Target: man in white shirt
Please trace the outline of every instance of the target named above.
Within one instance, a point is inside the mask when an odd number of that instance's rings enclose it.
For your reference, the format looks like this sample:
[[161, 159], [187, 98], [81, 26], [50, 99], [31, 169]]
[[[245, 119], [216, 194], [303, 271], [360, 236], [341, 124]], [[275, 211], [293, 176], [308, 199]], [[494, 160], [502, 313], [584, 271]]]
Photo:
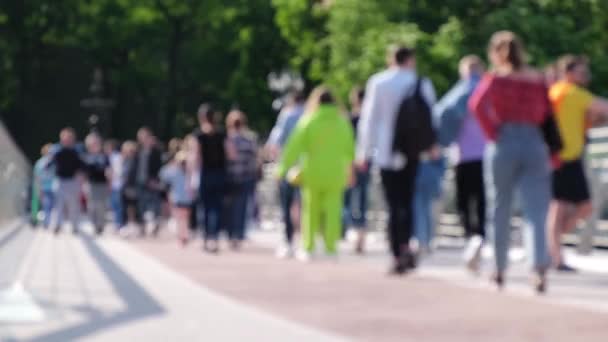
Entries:
[[[409, 241], [411, 236], [413, 223], [412, 200], [419, 158], [407, 158], [403, 155], [394, 151], [393, 145], [395, 125], [399, 108], [406, 95], [413, 93], [418, 81], [418, 76], [415, 69], [416, 65], [414, 50], [406, 47], [393, 47], [389, 49], [388, 68], [372, 76], [368, 81], [358, 131], [357, 160], [360, 168], [368, 168], [367, 160], [373, 157], [373, 161], [381, 170], [382, 182], [386, 199], [389, 209], [389, 218], [388, 229], [391, 250], [395, 260], [391, 272], [397, 274], [402, 274], [416, 266], [415, 258], [409, 247]], [[421, 95], [426, 101], [430, 108], [435, 104], [436, 98], [434, 87], [429, 80], [425, 79], [420, 84]]]

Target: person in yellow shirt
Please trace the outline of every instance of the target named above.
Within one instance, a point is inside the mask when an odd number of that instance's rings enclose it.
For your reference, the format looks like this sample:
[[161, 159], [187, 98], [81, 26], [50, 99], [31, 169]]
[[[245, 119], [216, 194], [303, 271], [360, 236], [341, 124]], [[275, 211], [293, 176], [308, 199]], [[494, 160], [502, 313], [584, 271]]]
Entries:
[[591, 214], [593, 209], [590, 198], [590, 190], [586, 179], [583, 158], [586, 141], [586, 132], [592, 122], [596, 122], [608, 113], [608, 100], [597, 97], [585, 89], [590, 80], [590, 72], [587, 58], [583, 56], [567, 55], [559, 59], [557, 66], [562, 78], [550, 87], [549, 95], [563, 143], [563, 147], [559, 156], [562, 164], [553, 172], [553, 201], [549, 212], [548, 223], [548, 237], [553, 266], [559, 271], [576, 271], [571, 267], [565, 264], [561, 252], [561, 238], [563, 234], [574, 229], [579, 221], [587, 219]]

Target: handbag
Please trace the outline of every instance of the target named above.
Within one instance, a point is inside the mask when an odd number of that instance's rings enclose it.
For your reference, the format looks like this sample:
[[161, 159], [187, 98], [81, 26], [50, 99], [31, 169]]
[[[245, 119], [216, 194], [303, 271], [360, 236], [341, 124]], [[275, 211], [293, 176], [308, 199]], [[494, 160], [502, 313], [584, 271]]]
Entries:
[[286, 175], [286, 179], [289, 184], [295, 187], [297, 187], [301, 185], [302, 181], [302, 170], [300, 166], [295, 166], [290, 169], [289, 170]]

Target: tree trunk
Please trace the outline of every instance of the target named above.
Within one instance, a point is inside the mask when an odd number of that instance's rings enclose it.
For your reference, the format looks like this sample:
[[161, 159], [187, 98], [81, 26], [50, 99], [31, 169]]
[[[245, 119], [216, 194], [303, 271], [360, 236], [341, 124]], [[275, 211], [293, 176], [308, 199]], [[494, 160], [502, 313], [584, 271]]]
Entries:
[[172, 30], [169, 43], [168, 58], [168, 71], [167, 69], [168, 88], [166, 102], [166, 108], [161, 128], [164, 139], [170, 139], [174, 133], [175, 118], [177, 114], [179, 101], [178, 96], [178, 79], [179, 67], [180, 51], [183, 38], [183, 31], [181, 19], [174, 19], [172, 22]]

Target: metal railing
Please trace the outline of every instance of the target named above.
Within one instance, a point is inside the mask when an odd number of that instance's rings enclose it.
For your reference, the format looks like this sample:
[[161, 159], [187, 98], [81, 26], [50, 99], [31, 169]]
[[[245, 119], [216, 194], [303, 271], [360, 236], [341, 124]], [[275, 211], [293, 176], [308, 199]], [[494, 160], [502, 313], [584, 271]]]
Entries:
[[[587, 162], [590, 185], [593, 193], [594, 213], [589, 221], [572, 234], [565, 237], [567, 243], [576, 244], [581, 253], [590, 253], [595, 245], [608, 246], [608, 196], [606, 192], [608, 185], [608, 127], [592, 129], [589, 134], [589, 145], [587, 151]], [[443, 194], [439, 206], [441, 210], [439, 229], [439, 234], [460, 235], [464, 232], [460, 226], [455, 207], [455, 185], [453, 168], [448, 168], [443, 181]], [[268, 163], [265, 167], [265, 176], [259, 187], [258, 194], [262, 209], [263, 221], [280, 222], [279, 197], [277, 191], [277, 182], [273, 175], [274, 165]], [[369, 206], [368, 217], [370, 230], [383, 230], [386, 226], [387, 217], [378, 170], [373, 170], [370, 185]], [[512, 221], [512, 225], [516, 228], [522, 227], [522, 220], [517, 215]]]
[[597, 128], [591, 129], [588, 136], [589, 140], [589, 145], [587, 151], [586, 161], [588, 177], [590, 184], [594, 209], [592, 216], [580, 230], [578, 248], [579, 252], [583, 254], [587, 254], [591, 252], [596, 240], [604, 238], [601, 233], [608, 231], [606, 225], [601, 223], [608, 217], [606, 190], [608, 182], [608, 127]]

